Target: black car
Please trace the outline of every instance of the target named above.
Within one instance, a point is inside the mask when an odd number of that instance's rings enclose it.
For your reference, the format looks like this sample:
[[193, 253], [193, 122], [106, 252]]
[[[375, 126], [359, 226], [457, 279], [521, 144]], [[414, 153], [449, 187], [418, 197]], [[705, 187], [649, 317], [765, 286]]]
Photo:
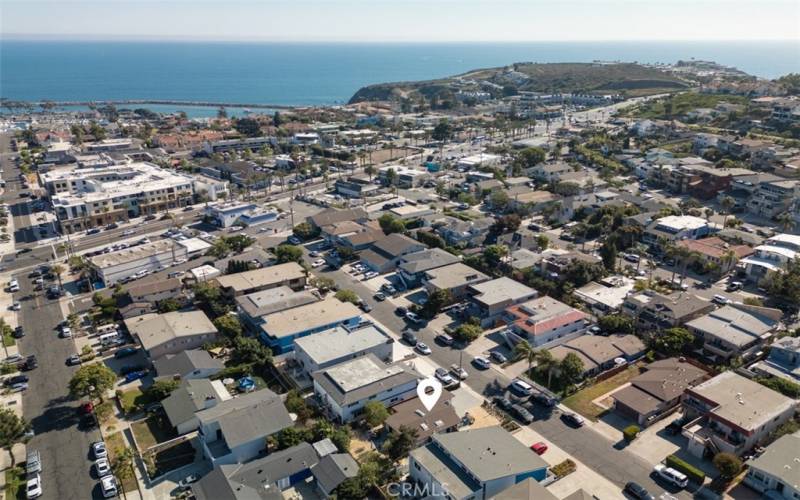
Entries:
[[157, 219], [156, 218], [156, 216], [151, 214], [149, 215], [147, 215], [144, 219], [145, 221], [149, 221]]
[[416, 345], [417, 341], [417, 339], [416, 335], [412, 332], [408, 330], [402, 332], [402, 339], [411, 345]]
[[36, 278], [40, 277], [42, 273], [41, 272], [40, 270], [35, 270], [28, 274], [29, 279], [30, 278]]
[[642, 486], [635, 482], [628, 482], [625, 486], [623, 491], [630, 496], [637, 499], [642, 500], [655, 500], [655, 497], [651, 494]]
[[533, 416], [524, 406], [517, 404], [513, 404], [511, 409], [515, 416], [521, 421], [526, 424], [531, 424], [534, 420]]
[[33, 250], [30, 248], [24, 248], [17, 251], [16, 254], [19, 255], [31, 252]]
[[118, 224], [114, 223], [110, 223], [112, 224], [108, 224], [105, 228], [107, 230], [111, 230], [116, 229], [119, 227]]
[[553, 399], [542, 393], [538, 393], [531, 396], [531, 401], [535, 403], [540, 404], [546, 407], [552, 408], [552, 407], [556, 406], [556, 400]]
[[26, 375], [18, 375], [5, 380], [4, 384], [7, 386], [12, 386], [16, 384], [29, 382], [29, 377]]
[[80, 426], [85, 429], [92, 429], [98, 427], [98, 421], [96, 415], [93, 413], [88, 413], [83, 415], [80, 422]]
[[501, 396], [496, 396], [493, 401], [495, 405], [502, 409], [507, 411], [511, 409], [513, 405], [514, 406], [512, 402], [506, 398]]
[[100, 233], [101, 230], [98, 228], [92, 228], [86, 231], [87, 236], [88, 235], [91, 235]]
[[25, 370], [32, 370], [38, 367], [38, 362], [35, 355], [29, 355], [25, 360], [25, 361], [21, 367]]
[[24, 330], [22, 326], [17, 326], [14, 330], [12, 335], [16, 340], [25, 336], [25, 334]]
[[363, 301], [361, 303], [360, 301], [359, 308], [363, 311], [369, 313], [372, 309], [372, 307], [367, 303]]
[[395, 309], [395, 314], [397, 314], [399, 316], [404, 316], [408, 313], [408, 309], [406, 307], [400, 306]]

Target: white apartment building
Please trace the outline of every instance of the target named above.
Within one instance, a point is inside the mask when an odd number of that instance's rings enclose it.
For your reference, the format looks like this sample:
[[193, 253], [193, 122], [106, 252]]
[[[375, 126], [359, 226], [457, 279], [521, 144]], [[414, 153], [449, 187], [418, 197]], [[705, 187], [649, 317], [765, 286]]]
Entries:
[[741, 261], [740, 264], [745, 266], [746, 273], [749, 279], [757, 283], [767, 277], [770, 272], [779, 272], [786, 268], [789, 262], [800, 256], [800, 236], [787, 234], [779, 234], [766, 240], [763, 245], [756, 246], [754, 253]]
[[101, 168], [75, 168], [55, 169], [40, 175], [40, 182], [46, 188], [63, 231], [70, 233], [131, 218], [181, 207], [191, 202], [194, 191], [194, 178], [188, 175], [166, 170], [148, 162], [138, 162]]

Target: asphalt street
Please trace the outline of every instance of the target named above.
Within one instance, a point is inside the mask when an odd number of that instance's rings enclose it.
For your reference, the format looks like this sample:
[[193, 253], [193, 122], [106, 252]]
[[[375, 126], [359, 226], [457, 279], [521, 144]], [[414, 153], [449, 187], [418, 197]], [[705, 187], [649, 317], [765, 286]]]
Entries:
[[[589, 427], [573, 428], [560, 419], [561, 410], [547, 411], [538, 406], [535, 414], [536, 420], [530, 427], [579, 460], [622, 488], [629, 481], [636, 481], [653, 493], [666, 491], [665, 485], [655, 482], [651, 476], [652, 469], [648, 463], [632, 453], [614, 447], [615, 443]], [[472, 366], [473, 356], [463, 350], [438, 344], [434, 339], [440, 332], [435, 332], [426, 326], [414, 328], [395, 313], [395, 306], [389, 301], [376, 301], [373, 297], [374, 292], [356, 278], [341, 270], [319, 268], [312, 271], [316, 275], [333, 279], [340, 289], [348, 289], [355, 292], [372, 307], [371, 316], [396, 334], [407, 328], [413, 329], [418, 339], [428, 345], [432, 349], [431, 359], [438, 365], [445, 368], [461, 362], [470, 374], [466, 382], [469, 387], [489, 400], [494, 396], [502, 394], [512, 380], [494, 368], [481, 371]], [[670, 492], [680, 498], [691, 498], [688, 492]]]

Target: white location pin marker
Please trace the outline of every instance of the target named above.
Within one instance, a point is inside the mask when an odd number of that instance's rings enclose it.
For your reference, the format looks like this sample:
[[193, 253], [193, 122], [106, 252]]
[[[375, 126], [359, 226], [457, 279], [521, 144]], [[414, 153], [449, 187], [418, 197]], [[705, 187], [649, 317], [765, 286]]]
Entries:
[[[442, 385], [437, 379], [430, 377], [420, 381], [417, 387], [417, 393], [419, 398], [427, 410], [430, 411], [439, 399], [442, 393]], [[431, 393], [427, 393], [429, 389], [433, 389]]]

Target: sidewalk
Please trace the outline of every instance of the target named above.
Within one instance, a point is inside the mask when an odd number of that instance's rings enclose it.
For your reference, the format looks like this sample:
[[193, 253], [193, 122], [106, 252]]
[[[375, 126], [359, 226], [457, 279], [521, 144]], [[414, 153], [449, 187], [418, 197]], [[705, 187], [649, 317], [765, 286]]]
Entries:
[[541, 457], [550, 467], [569, 459], [577, 464], [576, 471], [562, 479], [546, 487], [550, 492], [559, 498], [565, 498], [581, 488], [586, 488], [598, 499], [603, 500], [619, 499], [621, 495], [619, 487], [559, 448], [529, 427], [522, 427], [514, 433], [514, 437], [527, 447], [537, 442], [545, 442], [549, 448]]

